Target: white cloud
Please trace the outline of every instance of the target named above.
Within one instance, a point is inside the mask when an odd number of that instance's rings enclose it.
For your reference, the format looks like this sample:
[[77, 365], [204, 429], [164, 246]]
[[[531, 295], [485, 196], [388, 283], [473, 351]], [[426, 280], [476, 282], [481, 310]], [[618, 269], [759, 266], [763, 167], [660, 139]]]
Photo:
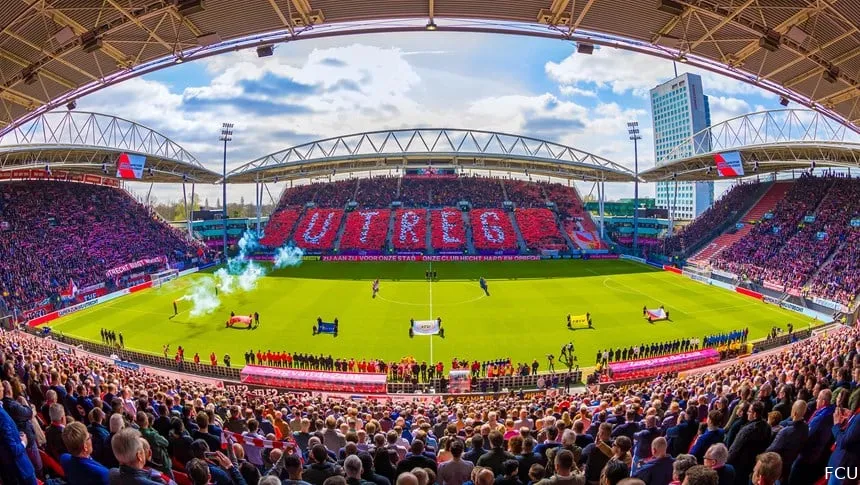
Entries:
[[[650, 89], [661, 83], [671, 79], [675, 76], [671, 62], [656, 59], [650, 56], [619, 49], [604, 48], [597, 50], [590, 56], [572, 54], [560, 62], [546, 62], [545, 69], [548, 76], [563, 86], [570, 86], [582, 88], [593, 87], [600, 89], [609, 89], [616, 94], [624, 94], [630, 92], [639, 97], [645, 97]], [[702, 69], [677, 63], [678, 74], [688, 72], [700, 75], [703, 81], [703, 86], [706, 93], [736, 94], [772, 96], [760, 88]]]
[[572, 85], [559, 85], [559, 91], [562, 95], [567, 96], [594, 97], [598, 96], [597, 95], [596, 91], [592, 90], [583, 89]]
[[742, 99], [731, 97], [713, 96], [709, 96], [709, 103], [711, 118], [711, 124], [715, 125], [732, 118], [752, 112], [749, 103]]

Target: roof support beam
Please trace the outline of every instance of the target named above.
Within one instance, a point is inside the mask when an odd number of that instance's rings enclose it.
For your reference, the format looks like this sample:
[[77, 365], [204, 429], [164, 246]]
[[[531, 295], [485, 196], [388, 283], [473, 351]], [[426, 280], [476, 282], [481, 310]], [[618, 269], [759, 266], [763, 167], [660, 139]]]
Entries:
[[576, 19], [572, 24], [570, 30], [575, 31], [579, 26], [582, 22], [590, 9], [594, 3], [595, 0], [588, 0], [586, 4], [583, 7]]
[[[46, 69], [42, 69], [40, 74], [56, 83], [61, 85], [69, 89], [74, 89], [75, 87], [73, 83]], [[4, 49], [0, 48], [0, 58], [10, 61], [22, 67], [26, 67], [29, 65], [26, 60]]]
[[[784, 34], [789, 30], [791, 26], [805, 22], [817, 9], [813, 7], [809, 7], [800, 10], [784, 21], [773, 28], [777, 33]], [[760, 49], [758, 41], [754, 41], [749, 43], [743, 48], [732, 55], [730, 60], [732, 65], [737, 66], [742, 64], [748, 57], [752, 55]]]
[[105, 0], [130, 21], [149, 34], [150, 37], [155, 40], [169, 51], [172, 51], [174, 46], [165, 41], [153, 31], [144, 25], [142, 21], [133, 15], [115, 0]]
[[292, 26], [278, 5], [277, 6], [276, 0], [267, 0], [283, 25], [289, 29], [292, 34]]
[[713, 36], [713, 34], [733, 20], [736, 16], [740, 14], [756, 0], [747, 0], [729, 15], [727, 15], [720, 20], [717, 25], [709, 29], [697, 40], [692, 43], [689, 48], [691, 51], [701, 44], [707, 39]]
[[[77, 37], [89, 30], [75, 21], [63, 12], [62, 9], [48, 8], [46, 4], [39, 8], [40, 12], [49, 17], [58, 25], [70, 27]], [[101, 51], [115, 60], [118, 66], [125, 68], [129, 67], [129, 62], [126, 56], [116, 48], [107, 42], [103, 42]]]
[[[810, 54], [815, 54], [855, 34], [850, 31], [836, 37], [830, 41], [825, 43], [810, 51]], [[774, 75], [806, 59], [802, 57], [797, 57], [797, 58], [780, 66], [776, 69], [765, 75], [764, 78], [769, 79]]]
[[[824, 71], [824, 67], [818, 67], [785, 82], [784, 86], [789, 88], [810, 78], [820, 74]], [[860, 47], [859, 47], [835, 58], [831, 61], [833, 65], [837, 65], [860, 55]]]

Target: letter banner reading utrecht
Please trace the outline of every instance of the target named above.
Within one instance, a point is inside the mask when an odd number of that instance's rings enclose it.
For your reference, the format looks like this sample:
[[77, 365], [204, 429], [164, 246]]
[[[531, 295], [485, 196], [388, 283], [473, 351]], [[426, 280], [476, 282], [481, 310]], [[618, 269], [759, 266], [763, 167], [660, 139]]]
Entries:
[[413, 330], [414, 334], [419, 335], [434, 335], [439, 333], [439, 320], [423, 320], [419, 321], [414, 321]]
[[117, 168], [116, 177], [126, 179], [141, 179], [143, 174], [146, 158], [145, 156], [135, 154], [121, 153], [117, 160]]

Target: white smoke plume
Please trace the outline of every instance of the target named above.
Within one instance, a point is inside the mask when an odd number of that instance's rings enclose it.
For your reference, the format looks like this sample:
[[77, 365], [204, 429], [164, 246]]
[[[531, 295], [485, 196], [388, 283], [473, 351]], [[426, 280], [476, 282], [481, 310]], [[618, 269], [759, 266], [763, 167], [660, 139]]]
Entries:
[[193, 306], [190, 312], [190, 317], [197, 317], [214, 312], [220, 305], [220, 299], [215, 294], [215, 287], [213, 278], [203, 278], [191, 288], [189, 293], [180, 298], [180, 300], [191, 301]]
[[276, 250], [273, 261], [275, 269], [280, 269], [286, 267], [294, 267], [301, 264], [304, 253], [301, 248], [289, 246], [284, 246]]

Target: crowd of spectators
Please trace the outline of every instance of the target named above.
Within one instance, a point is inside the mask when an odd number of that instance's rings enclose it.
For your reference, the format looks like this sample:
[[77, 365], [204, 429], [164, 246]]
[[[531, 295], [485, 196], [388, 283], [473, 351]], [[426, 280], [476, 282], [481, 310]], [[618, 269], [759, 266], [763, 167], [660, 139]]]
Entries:
[[298, 206], [302, 207], [309, 202], [314, 201], [314, 196], [325, 183], [312, 183], [310, 184], [298, 185], [287, 188], [283, 193], [279, 202], [277, 210], [291, 206]]
[[343, 209], [309, 209], [297, 225], [293, 238], [297, 246], [304, 249], [317, 250], [328, 250], [332, 248], [344, 213]]
[[430, 214], [431, 220], [431, 242], [434, 249], [438, 251], [458, 251], [463, 250], [466, 246], [466, 232], [461, 212], [455, 208], [448, 207], [438, 210], [432, 210]]
[[340, 243], [340, 250], [361, 250], [382, 251], [386, 243], [390, 219], [390, 211], [386, 209], [375, 209], [373, 210], [359, 210], [349, 213], [346, 218], [345, 227]]
[[590, 217], [585, 209], [583, 202], [576, 190], [574, 186], [568, 186], [558, 183], [543, 185], [548, 200], [556, 204], [558, 212], [562, 219], [573, 218]]
[[319, 187], [314, 197], [314, 201], [318, 207], [329, 208], [344, 208], [347, 202], [352, 201], [356, 191], [357, 180], [352, 179], [350, 180], [343, 180], [321, 184], [317, 184]]
[[264, 234], [262, 238], [260, 238], [259, 243], [264, 246], [271, 247], [280, 247], [286, 242], [289, 237], [296, 222], [299, 218], [301, 214], [300, 209], [295, 207], [284, 207], [273, 213], [266, 224]]
[[567, 244], [559, 229], [555, 214], [547, 208], [516, 208], [515, 213], [516, 221], [527, 247], [531, 250], [567, 250]]
[[664, 239], [662, 249], [663, 253], [669, 255], [679, 252], [685, 252], [697, 246], [707, 238], [713, 237], [715, 232], [728, 220], [738, 217], [755, 203], [757, 195], [759, 195], [762, 187], [758, 182], [741, 183], [735, 185], [725, 193], [709, 208], [702, 214], [694, 219], [690, 224], [671, 236]]
[[394, 227], [392, 237], [392, 244], [395, 249], [400, 250], [422, 250], [426, 248], [427, 221], [426, 216], [427, 211], [424, 209], [398, 209], [395, 213]]
[[[494, 399], [452, 398], [362, 400], [274, 392], [238, 394], [190, 379], [171, 377], [116, 366], [108, 360], [67, 351], [49, 340], [12, 332], [0, 331], [0, 443], [0, 479], [4, 485], [37, 483], [35, 477], [63, 476], [66, 483], [129, 484], [299, 484], [324, 485], [371, 482], [405, 485], [516, 485], [524, 483], [617, 484], [631, 476], [648, 485], [689, 484], [764, 484], [809, 485], [824, 477], [825, 467], [860, 467], [860, 328], [840, 327], [772, 353], [753, 357], [702, 373], [688, 372], [682, 377], [667, 375], [636, 384], [589, 388], [573, 393], [498, 394]], [[852, 481], [830, 477], [829, 484], [846, 485]]]
[[475, 248], [479, 250], [511, 250], [517, 247], [517, 238], [507, 213], [499, 209], [473, 209], [469, 214]]
[[72, 281], [79, 288], [103, 282], [116, 283], [106, 277], [106, 271], [126, 263], [157, 257], [166, 257], [170, 263], [189, 260], [203, 254], [203, 246], [190, 240], [186, 233], [174, 229], [161, 221], [154, 213], [120, 189], [81, 183], [43, 181], [0, 183], [0, 303], [21, 313], [47, 301], [59, 303], [59, 295]]
[[833, 257], [815, 276], [810, 283], [806, 293], [831, 300], [847, 306], [852, 304], [860, 290], [860, 244], [860, 228], [852, 228], [847, 236], [844, 243], [837, 250]]
[[541, 183], [536, 183], [520, 180], [507, 180], [504, 183], [508, 200], [512, 201], [517, 208], [528, 208], [545, 207], [546, 203]]
[[[858, 228], [851, 226], [851, 221], [860, 217], [860, 180], [835, 175], [816, 176], [805, 174], [792, 188], [774, 210], [772, 218], [763, 220], [749, 234], [720, 254], [713, 262], [714, 267], [735, 273], [756, 283], [775, 285], [786, 290], [800, 290], [817, 272], [818, 274], [806, 291], [810, 296], [816, 296], [816, 290], [821, 289], [826, 295], [835, 296], [845, 303], [850, 302], [856, 294], [858, 275], [857, 265], [851, 266], [852, 256], [846, 255], [845, 249], [851, 252], [857, 240]], [[818, 270], [837, 249], [833, 261], [822, 271]]]
[[375, 177], [367, 179], [359, 179], [359, 185], [356, 199], [360, 206], [364, 208], [387, 208], [391, 202], [397, 199], [397, 195], [398, 185], [401, 179], [398, 177]]
[[461, 177], [460, 180], [463, 190], [464, 195], [462, 198], [469, 201], [473, 207], [484, 208], [501, 207], [505, 199], [500, 179], [481, 177]]

